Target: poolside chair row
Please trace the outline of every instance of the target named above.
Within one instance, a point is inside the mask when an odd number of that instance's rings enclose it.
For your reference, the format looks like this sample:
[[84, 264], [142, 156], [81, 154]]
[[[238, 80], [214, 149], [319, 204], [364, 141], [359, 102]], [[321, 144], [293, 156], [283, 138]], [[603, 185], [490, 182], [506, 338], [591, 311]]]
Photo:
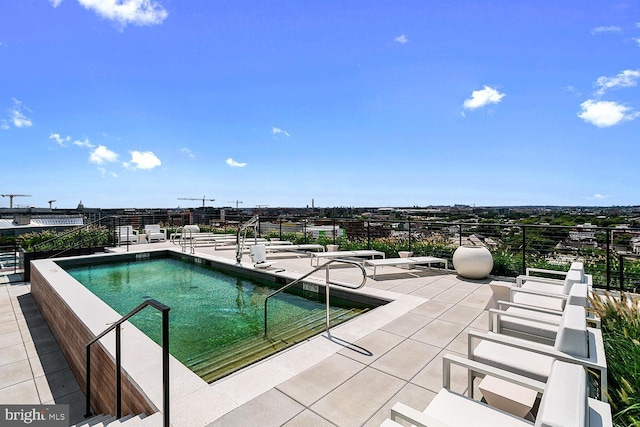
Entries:
[[166, 229], [162, 228], [157, 224], [149, 224], [144, 226], [144, 230], [141, 235], [138, 230], [133, 228], [131, 225], [116, 227], [116, 233], [118, 244], [133, 244], [140, 243], [144, 241], [150, 243], [154, 241], [158, 242], [166, 240]]
[[[565, 298], [561, 311], [533, 305], [536, 300], [529, 300], [527, 304], [500, 301], [507, 310], [490, 310], [489, 332], [470, 331], [468, 335], [468, 359], [446, 355], [443, 369], [443, 389], [422, 413], [399, 403], [392, 408], [391, 419], [382, 424], [386, 427], [395, 426], [398, 420], [408, 421], [418, 426], [508, 425], [521, 426], [533, 424], [523, 418], [525, 414], [539, 426], [612, 426], [610, 408], [606, 403], [607, 389], [607, 365], [600, 329], [587, 326], [586, 298]], [[451, 391], [449, 382], [451, 362], [466, 367], [468, 372], [468, 397]], [[600, 388], [590, 393], [599, 396], [602, 402], [589, 397], [590, 384], [588, 371], [594, 372]], [[579, 294], [589, 289], [585, 281], [572, 283], [568, 290], [569, 294]], [[473, 399], [475, 378], [483, 378], [478, 387], [483, 393], [486, 404]], [[539, 409], [535, 415], [518, 411], [535, 407], [541, 394]], [[548, 292], [538, 296], [530, 289], [529, 296], [548, 297]], [[554, 284], [564, 290], [565, 283], [561, 281]], [[578, 277], [568, 271], [565, 277]], [[537, 283], [532, 279], [526, 279], [530, 284]]]

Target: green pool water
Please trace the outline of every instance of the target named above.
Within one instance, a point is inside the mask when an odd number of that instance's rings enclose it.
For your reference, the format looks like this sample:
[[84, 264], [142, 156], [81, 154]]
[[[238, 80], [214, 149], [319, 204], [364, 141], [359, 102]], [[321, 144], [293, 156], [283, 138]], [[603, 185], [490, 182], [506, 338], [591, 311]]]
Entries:
[[[159, 258], [146, 260], [66, 267], [67, 272], [120, 314], [126, 314], [146, 299], [152, 298], [170, 307], [170, 353], [197, 373], [198, 369], [209, 371], [207, 379], [212, 380], [252, 362], [234, 363], [223, 372], [212, 374], [213, 368], [201, 368], [204, 359], [220, 360], [225, 358], [224, 352], [233, 351], [234, 346], [243, 346], [243, 340], [265, 341], [268, 347], [286, 347], [286, 345], [273, 345], [273, 340], [264, 339], [264, 301], [267, 295], [276, 289], [275, 283], [237, 276], [213, 268], [173, 258]], [[307, 325], [310, 319], [317, 319], [316, 324], [308, 326], [309, 333], [317, 333], [324, 324], [325, 306], [323, 302], [324, 296], [298, 291], [297, 293], [281, 293], [269, 300], [269, 331], [295, 329], [296, 324]], [[160, 313], [151, 309], [145, 309], [129, 320], [158, 344], [161, 340]], [[358, 303], [332, 298], [331, 305], [332, 315], [343, 321], [370, 307]], [[296, 338], [283, 340], [289, 345], [306, 338], [310, 334], [304, 334]], [[259, 360], [267, 355], [262, 352], [253, 359]], [[252, 353], [248, 350], [238, 350], [237, 353]]]

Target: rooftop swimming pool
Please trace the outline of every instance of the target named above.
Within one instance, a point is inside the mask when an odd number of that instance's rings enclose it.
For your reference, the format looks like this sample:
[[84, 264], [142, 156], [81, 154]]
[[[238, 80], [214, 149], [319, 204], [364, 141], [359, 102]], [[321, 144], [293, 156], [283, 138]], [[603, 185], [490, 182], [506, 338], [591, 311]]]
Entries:
[[[316, 334], [324, 329], [326, 310], [323, 295], [312, 286], [310, 290], [295, 287], [269, 300], [269, 335], [264, 337], [264, 303], [266, 296], [281, 286], [272, 276], [262, 279], [225, 271], [213, 262], [196, 257], [164, 253], [161, 257], [137, 254], [138, 260], [83, 262], [79, 266], [69, 262], [62, 265], [65, 271], [121, 315], [126, 314], [146, 299], [151, 298], [170, 306], [170, 353], [208, 382], [219, 378]], [[347, 292], [340, 292], [340, 297], [331, 297], [331, 325], [337, 325], [384, 302], [377, 300], [366, 300], [361, 297], [350, 299]], [[152, 310], [144, 310], [129, 320], [133, 324], [157, 343], [161, 342], [160, 314]]]

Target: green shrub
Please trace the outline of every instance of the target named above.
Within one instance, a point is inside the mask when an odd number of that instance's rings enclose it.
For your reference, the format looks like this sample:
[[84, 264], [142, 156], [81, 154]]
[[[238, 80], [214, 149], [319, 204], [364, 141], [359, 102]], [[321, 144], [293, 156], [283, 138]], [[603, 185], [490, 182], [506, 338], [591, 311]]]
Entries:
[[616, 297], [606, 292], [602, 298], [596, 297], [591, 299], [593, 310], [602, 320], [602, 331], [608, 366], [608, 393], [613, 415], [614, 425], [618, 427], [640, 426], [640, 298], [635, 294], [622, 293], [620, 297]]

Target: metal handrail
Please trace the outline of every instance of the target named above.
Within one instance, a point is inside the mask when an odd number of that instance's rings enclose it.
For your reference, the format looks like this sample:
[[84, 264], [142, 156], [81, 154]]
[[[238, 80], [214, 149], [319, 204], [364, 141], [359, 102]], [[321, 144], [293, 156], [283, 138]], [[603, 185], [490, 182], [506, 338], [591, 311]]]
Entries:
[[[99, 223], [103, 222], [109, 218], [104, 217], [97, 220], [91, 222], [87, 224], [84, 224], [63, 232], [50, 239], [33, 245], [34, 252], [38, 252], [39, 248], [51, 243], [57, 240], [62, 240], [66, 237], [75, 233], [79, 234], [82, 238], [82, 230], [88, 229], [90, 227]], [[63, 250], [58, 254], [66, 252], [69, 248]], [[83, 241], [82, 239], [78, 239], [81, 244]]]
[[[244, 247], [244, 243], [246, 239], [246, 235], [248, 228], [256, 226], [259, 222], [259, 215], [255, 215], [241, 226], [238, 229], [236, 237], [236, 258], [237, 264], [241, 264], [242, 255]], [[254, 236], [255, 242], [257, 245], [257, 234], [254, 230]], [[241, 232], [245, 232], [244, 233], [241, 238]]]
[[[326, 269], [325, 282], [326, 306], [326, 332], [329, 333], [329, 326], [330, 306], [329, 302], [330, 298], [330, 284], [331, 284], [351, 289], [360, 289], [366, 284], [366, 270], [361, 264], [356, 261], [341, 259], [333, 259], [324, 264], [317, 267], [299, 278], [271, 293], [265, 298], [264, 307], [264, 336], [267, 336], [268, 303], [270, 298], [297, 284], [314, 273], [324, 268]], [[354, 286], [342, 282], [330, 281], [329, 276], [329, 265], [335, 262], [338, 262], [350, 264], [358, 266], [361, 270], [363, 275], [363, 279], [360, 285]]]
[[119, 320], [115, 322], [108, 328], [94, 338], [85, 345], [86, 353], [86, 409], [85, 418], [92, 416], [91, 407], [91, 357], [90, 346], [115, 329], [116, 335], [116, 418], [122, 418], [121, 387], [121, 330], [120, 325], [149, 305], [162, 313], [162, 342], [163, 364], [163, 405], [164, 427], [169, 427], [169, 410], [170, 412], [169, 382], [169, 307], [153, 299], [148, 299]]

